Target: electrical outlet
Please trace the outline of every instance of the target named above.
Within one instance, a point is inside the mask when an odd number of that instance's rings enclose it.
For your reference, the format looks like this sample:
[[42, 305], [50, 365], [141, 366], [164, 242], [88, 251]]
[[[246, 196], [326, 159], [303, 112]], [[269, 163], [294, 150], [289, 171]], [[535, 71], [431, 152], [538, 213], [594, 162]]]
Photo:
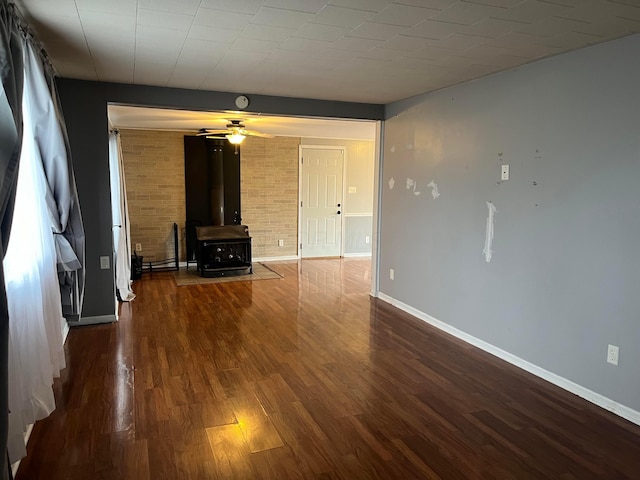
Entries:
[[394, 280], [395, 274], [394, 269], [390, 269], [389, 272], [389, 274], [390, 280]]
[[283, 239], [279, 239], [278, 241], [278, 245], [279, 247], [283, 247], [284, 245], [284, 241]]
[[141, 252], [142, 250], [142, 244], [140, 243], [136, 243], [135, 246], [135, 251], [137, 252]]
[[366, 235], [368, 236], [365, 236], [365, 243], [368, 244], [370, 243], [370, 236]]
[[619, 347], [614, 345], [609, 344], [608, 346], [607, 361], [609, 363], [617, 366], [618, 365], [619, 357]]
[[501, 168], [501, 180], [504, 181], [509, 180], [509, 165], [502, 165]]
[[101, 256], [100, 259], [100, 268], [103, 269], [109, 269], [110, 267], [110, 260], [108, 256]]

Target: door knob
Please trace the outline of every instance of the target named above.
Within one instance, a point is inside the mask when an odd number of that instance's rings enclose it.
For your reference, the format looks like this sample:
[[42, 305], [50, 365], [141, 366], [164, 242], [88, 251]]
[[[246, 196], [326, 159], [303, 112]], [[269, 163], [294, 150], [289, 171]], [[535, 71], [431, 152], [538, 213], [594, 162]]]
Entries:
[[341, 204], [339, 203], [338, 202], [337, 207], [341, 207]]
[[340, 209], [339, 211], [338, 209], [337, 214], [340, 215], [341, 213]]

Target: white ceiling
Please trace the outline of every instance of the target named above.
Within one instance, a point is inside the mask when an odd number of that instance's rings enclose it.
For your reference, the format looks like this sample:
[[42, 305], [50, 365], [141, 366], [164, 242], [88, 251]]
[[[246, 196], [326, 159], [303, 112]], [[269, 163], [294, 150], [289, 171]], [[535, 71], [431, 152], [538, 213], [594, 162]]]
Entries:
[[14, 0], [39, 37], [61, 77], [244, 93], [384, 104], [530, 62], [537, 59], [640, 32], [640, 0], [329, 0]]
[[215, 129], [224, 129], [229, 122], [236, 119], [241, 120], [247, 129], [276, 136], [285, 136], [361, 140], [375, 140], [375, 122], [371, 121], [294, 117], [287, 117], [271, 116], [240, 112], [209, 112], [165, 109], [115, 105], [108, 105], [109, 120], [113, 127], [124, 129], [176, 130], [195, 133], [202, 128]]

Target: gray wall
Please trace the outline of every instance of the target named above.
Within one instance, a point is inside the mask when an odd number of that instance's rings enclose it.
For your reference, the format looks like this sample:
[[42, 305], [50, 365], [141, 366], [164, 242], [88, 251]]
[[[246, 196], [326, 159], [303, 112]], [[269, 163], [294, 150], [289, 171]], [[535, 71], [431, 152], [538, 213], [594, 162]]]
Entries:
[[[640, 35], [544, 60], [521, 68], [388, 106], [384, 137], [380, 255], [380, 290], [405, 304], [536, 365], [638, 411], [640, 407], [640, 186]], [[487, 264], [483, 253], [489, 200], [497, 207], [492, 260]], [[617, 368], [605, 362], [608, 343], [620, 346], [620, 363]], [[511, 165], [511, 179], [500, 183], [499, 170], [502, 163]], [[441, 196], [434, 200], [427, 185], [433, 179]], [[416, 181], [418, 187], [407, 189], [407, 177]], [[389, 268], [395, 269], [395, 281], [389, 280]], [[392, 190], [388, 183], [392, 177], [396, 183]]]
[[[107, 103], [112, 103], [196, 110], [234, 110], [234, 100], [237, 95], [233, 93], [201, 91], [60, 79], [58, 83], [63, 111], [69, 134], [79, 197], [86, 232], [86, 285], [82, 318], [109, 316], [115, 314], [113, 271], [99, 269], [99, 255], [111, 256], [112, 248], [110, 195], [108, 161], [108, 136]], [[383, 105], [363, 104], [253, 95], [248, 95], [251, 100], [250, 111], [272, 114], [314, 116], [378, 120], [383, 117]]]

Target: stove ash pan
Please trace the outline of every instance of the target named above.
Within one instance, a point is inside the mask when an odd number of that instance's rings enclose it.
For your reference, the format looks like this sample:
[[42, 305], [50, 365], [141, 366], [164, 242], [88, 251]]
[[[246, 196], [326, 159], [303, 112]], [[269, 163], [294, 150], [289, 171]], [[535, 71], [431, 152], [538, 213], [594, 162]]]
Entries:
[[196, 227], [198, 269], [202, 277], [209, 277], [235, 275], [252, 273], [251, 240], [248, 227], [244, 225], [225, 225], [223, 226], [212, 226]]

